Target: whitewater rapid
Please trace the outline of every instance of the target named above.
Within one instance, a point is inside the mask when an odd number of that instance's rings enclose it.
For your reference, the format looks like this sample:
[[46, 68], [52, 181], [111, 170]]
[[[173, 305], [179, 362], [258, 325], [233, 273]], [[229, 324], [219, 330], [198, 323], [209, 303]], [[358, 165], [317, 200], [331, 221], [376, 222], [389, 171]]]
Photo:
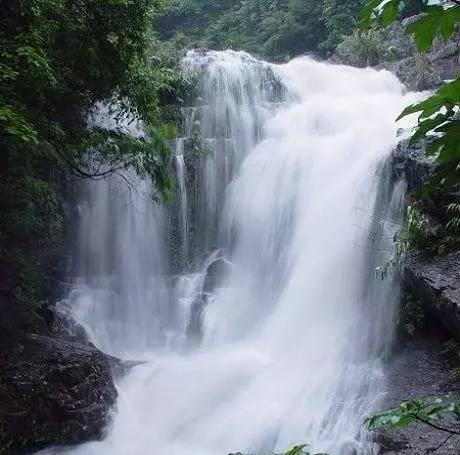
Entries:
[[[172, 207], [164, 207], [149, 198], [149, 182], [137, 181], [134, 195], [120, 181], [92, 182], [83, 191], [80, 224], [79, 258], [75, 267], [77, 280], [60, 307], [81, 326], [100, 349], [126, 359], [145, 360], [117, 383], [119, 399], [106, 439], [71, 449], [77, 455], [225, 455], [231, 452], [255, 453], [285, 450], [294, 444], [307, 443], [314, 452], [325, 451], [335, 455], [376, 455], [376, 448], [363, 425], [364, 418], [377, 408], [386, 388], [382, 360], [392, 340], [398, 293], [397, 280], [390, 276], [384, 281], [375, 278], [374, 268], [391, 253], [391, 240], [398, 226], [384, 220], [400, 218], [405, 184], [392, 182], [388, 174], [388, 159], [397, 139], [397, 114], [415, 99], [391, 73], [320, 63], [305, 57], [280, 65], [270, 65], [241, 52], [189, 52], [183, 67], [196, 79], [199, 95], [183, 110], [184, 126], [174, 152], [177, 197]], [[206, 271], [217, 261], [225, 261], [217, 285], [207, 288]]]

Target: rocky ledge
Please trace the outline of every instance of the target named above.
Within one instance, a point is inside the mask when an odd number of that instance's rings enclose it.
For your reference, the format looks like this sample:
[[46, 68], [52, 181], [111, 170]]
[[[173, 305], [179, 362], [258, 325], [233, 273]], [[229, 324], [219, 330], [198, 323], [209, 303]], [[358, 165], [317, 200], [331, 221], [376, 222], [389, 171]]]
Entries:
[[404, 282], [407, 289], [422, 302], [426, 312], [440, 323], [448, 334], [460, 340], [460, 251], [442, 256], [426, 256], [420, 253], [412, 255], [406, 259], [404, 267]]
[[392, 180], [396, 182], [402, 179], [406, 180], [409, 191], [419, 190], [428, 179], [434, 169], [435, 165], [434, 159], [425, 155], [424, 151], [429, 141], [423, 140], [414, 145], [410, 145], [409, 140], [405, 139], [398, 143], [392, 154]]
[[29, 453], [44, 447], [55, 445], [68, 445], [101, 438], [110, 419], [111, 409], [115, 402], [117, 394], [112, 378], [110, 359], [89, 343], [77, 343], [54, 338], [48, 336], [27, 334], [1, 341], [0, 354], [0, 455], [11, 454]]
[[[442, 255], [425, 253], [418, 251], [413, 251], [405, 260], [403, 266], [403, 280], [405, 288], [422, 303], [426, 312], [433, 321], [432, 325], [439, 325], [448, 336], [460, 339], [460, 251]], [[427, 144], [426, 140], [422, 141], [415, 145], [410, 145], [408, 140], [402, 140], [395, 149], [392, 158], [392, 178], [394, 182], [403, 179], [407, 182], [409, 193], [413, 195], [418, 193], [433, 171], [434, 165], [433, 159], [425, 156], [424, 151]], [[433, 194], [430, 198], [426, 198], [425, 204], [428, 211], [425, 215], [429, 223], [430, 229], [435, 233], [441, 227], [443, 222], [440, 216], [440, 208], [453, 201], [443, 200], [443, 195]], [[454, 193], [448, 197], [458, 200]]]

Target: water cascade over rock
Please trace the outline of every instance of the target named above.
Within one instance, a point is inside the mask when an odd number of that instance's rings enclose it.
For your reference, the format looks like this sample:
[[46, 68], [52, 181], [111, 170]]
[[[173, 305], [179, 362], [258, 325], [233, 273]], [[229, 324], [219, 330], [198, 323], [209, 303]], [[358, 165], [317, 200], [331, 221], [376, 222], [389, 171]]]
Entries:
[[375, 278], [374, 268], [388, 255], [404, 193], [404, 183], [391, 186], [386, 171], [387, 159], [396, 141], [395, 117], [413, 98], [391, 73], [329, 65], [301, 57], [283, 65], [271, 65], [240, 52], [189, 52], [183, 64], [198, 82], [199, 96], [194, 105], [184, 108], [183, 136], [176, 141], [173, 166], [176, 176], [177, 200], [168, 208], [150, 200], [148, 182], [137, 181], [131, 190], [118, 178], [88, 184], [82, 197], [76, 283], [60, 306], [100, 349], [123, 358], [147, 360], [118, 382], [119, 400], [113, 424], [105, 441], [82, 445], [71, 452], [80, 455], [149, 455], [156, 452], [171, 455], [222, 455], [234, 451], [254, 452], [286, 449], [296, 443], [309, 443], [314, 451], [327, 451], [335, 455], [376, 454], [376, 448], [362, 425], [365, 417], [375, 409], [386, 389], [381, 359], [392, 338], [397, 288], [390, 276], [385, 282]]

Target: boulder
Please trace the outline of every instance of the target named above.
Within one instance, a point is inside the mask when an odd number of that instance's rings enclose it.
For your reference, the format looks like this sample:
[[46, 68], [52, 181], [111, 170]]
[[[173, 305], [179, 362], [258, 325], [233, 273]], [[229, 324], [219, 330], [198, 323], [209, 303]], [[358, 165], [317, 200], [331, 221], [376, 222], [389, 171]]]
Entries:
[[0, 347], [0, 454], [11, 454], [28, 453], [52, 445], [69, 445], [102, 438], [106, 427], [110, 420], [111, 409], [115, 402], [117, 394], [113, 381], [109, 359], [92, 345], [88, 343], [76, 343], [46, 336], [29, 334], [12, 337], [8, 340], [3, 340]]
[[203, 286], [203, 292], [206, 293], [213, 292], [216, 288], [220, 287], [225, 276], [227, 276], [230, 271], [230, 262], [222, 256], [218, 256], [214, 261], [210, 263], [206, 270], [206, 273]]

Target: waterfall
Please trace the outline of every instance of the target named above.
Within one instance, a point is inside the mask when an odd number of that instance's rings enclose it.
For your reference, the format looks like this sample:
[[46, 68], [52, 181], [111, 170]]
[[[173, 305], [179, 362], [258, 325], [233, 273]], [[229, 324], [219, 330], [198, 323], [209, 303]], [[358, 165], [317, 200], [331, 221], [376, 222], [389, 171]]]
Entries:
[[71, 452], [80, 455], [147, 455], [156, 452], [171, 455], [224, 455], [230, 452], [280, 451], [298, 443], [308, 443], [314, 452], [326, 451], [336, 455], [373, 455], [378, 452], [362, 422], [376, 408], [386, 390], [382, 359], [391, 342], [397, 298], [397, 282], [390, 277], [384, 281], [375, 278], [373, 270], [388, 255], [402, 205], [404, 182], [393, 184], [388, 179], [388, 159], [397, 139], [395, 119], [404, 106], [415, 100], [389, 72], [320, 63], [304, 56], [281, 66], [263, 62], [241, 52], [219, 52], [190, 52], [182, 63], [198, 83], [199, 96], [183, 108], [183, 135], [176, 143], [174, 161], [177, 195], [172, 207], [163, 207], [149, 198], [150, 183], [134, 179], [134, 192], [118, 177], [90, 183], [83, 189], [75, 283], [61, 306], [102, 350], [126, 358], [146, 360], [118, 382], [119, 400], [107, 439], [79, 446]]
[[176, 151], [175, 155], [176, 171], [176, 180], [178, 185], [179, 207], [180, 244], [181, 265], [184, 270], [187, 266], [188, 260], [188, 208], [187, 185], [187, 174], [184, 156], [184, 138], [179, 138], [176, 142]]

